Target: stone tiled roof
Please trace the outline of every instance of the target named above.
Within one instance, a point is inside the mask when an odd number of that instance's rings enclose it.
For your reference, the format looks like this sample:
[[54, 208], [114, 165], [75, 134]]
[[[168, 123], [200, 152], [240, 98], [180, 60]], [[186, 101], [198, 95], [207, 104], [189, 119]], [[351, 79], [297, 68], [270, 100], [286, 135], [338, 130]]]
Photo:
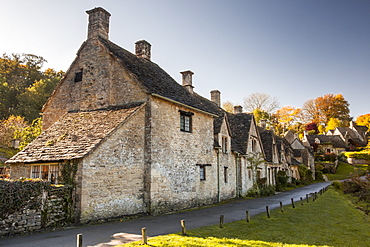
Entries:
[[105, 109], [90, 111], [69, 112], [64, 115], [23, 150], [7, 161], [7, 163], [16, 163], [23, 162], [27, 163], [36, 162], [59, 161], [82, 158], [89, 154], [94, 149], [119, 126], [123, 123], [143, 105], [143, 103], [137, 103], [113, 109]]
[[354, 130], [351, 129], [347, 127], [337, 127], [337, 129], [341, 134], [344, 138], [350, 139], [352, 143], [358, 146], [366, 146], [367, 143], [366, 142], [361, 140], [357, 135]]
[[253, 119], [253, 114], [249, 114], [243, 113], [235, 114], [227, 113], [227, 115], [229, 122], [233, 138], [232, 139], [231, 146], [232, 150], [238, 152], [242, 154], [246, 154], [248, 141], [249, 137], [251, 123]]
[[334, 148], [346, 148], [346, 144], [345, 143], [341, 138], [340, 136], [336, 135], [306, 135], [308, 142], [309, 140], [310, 145], [312, 145], [318, 140], [321, 142], [317, 144], [323, 144], [328, 143], [332, 144]]
[[265, 155], [265, 158], [267, 162], [273, 162], [273, 145], [274, 135], [273, 131], [264, 129], [265, 128], [258, 127], [258, 129], [260, 136], [261, 140]]
[[195, 93], [188, 92], [183, 86], [179, 84], [168, 74], [161, 68], [158, 65], [147, 59], [139, 57], [108, 40], [101, 38], [99, 39], [112, 54], [119, 59], [120, 63], [133, 75], [137, 78], [138, 82], [142, 83], [147, 92], [152, 94], [156, 94], [181, 103], [201, 110], [210, 113], [220, 116], [223, 116], [223, 110], [215, 103]]

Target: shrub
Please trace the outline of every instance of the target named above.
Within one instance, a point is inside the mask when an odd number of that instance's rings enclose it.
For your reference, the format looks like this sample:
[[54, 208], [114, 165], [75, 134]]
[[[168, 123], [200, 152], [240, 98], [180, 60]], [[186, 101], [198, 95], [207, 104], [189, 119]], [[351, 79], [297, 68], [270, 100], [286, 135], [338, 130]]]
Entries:
[[261, 189], [259, 195], [259, 196], [263, 197], [273, 195], [275, 194], [275, 190], [273, 186], [269, 185], [270, 186], [267, 186]]
[[278, 171], [276, 179], [276, 191], [284, 191], [284, 190], [288, 185], [288, 178], [289, 180], [288, 176], [287, 176], [285, 171]]
[[322, 171], [317, 171], [316, 170], [315, 175], [316, 180], [324, 180], [323, 173]]
[[333, 153], [325, 153], [323, 156], [323, 161], [326, 161], [333, 162], [337, 159], [337, 155]]
[[332, 184], [335, 189], [339, 190], [343, 190], [343, 187], [342, 182], [338, 181], [340, 180], [334, 180]]

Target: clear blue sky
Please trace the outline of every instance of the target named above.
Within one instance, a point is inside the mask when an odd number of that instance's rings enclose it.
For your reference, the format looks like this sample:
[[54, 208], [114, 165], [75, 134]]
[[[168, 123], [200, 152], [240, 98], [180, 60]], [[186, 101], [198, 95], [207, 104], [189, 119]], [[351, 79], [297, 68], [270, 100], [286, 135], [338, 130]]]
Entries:
[[144, 39], [152, 44], [152, 61], [158, 64], [181, 84], [181, 71], [190, 69], [194, 72], [193, 83], [196, 92], [208, 98], [211, 90], [217, 89], [221, 91], [222, 101], [230, 101], [236, 104], [243, 104], [243, 99], [252, 93], [263, 92], [279, 99], [281, 106], [301, 107], [305, 101], [330, 93], [336, 94], [341, 93], [350, 104], [351, 116], [356, 117], [370, 112], [370, 1], [346, 0], [228, 0], [221, 1], [211, 0], [79, 0], [0, 0], [1, 13], [0, 18], [1, 28], [0, 53], [29, 53], [42, 56], [48, 60], [47, 67], [66, 71], [73, 60], [78, 49], [86, 37], [88, 16], [85, 11], [99, 6], [111, 13], [110, 26], [110, 40], [133, 53], [135, 41]]

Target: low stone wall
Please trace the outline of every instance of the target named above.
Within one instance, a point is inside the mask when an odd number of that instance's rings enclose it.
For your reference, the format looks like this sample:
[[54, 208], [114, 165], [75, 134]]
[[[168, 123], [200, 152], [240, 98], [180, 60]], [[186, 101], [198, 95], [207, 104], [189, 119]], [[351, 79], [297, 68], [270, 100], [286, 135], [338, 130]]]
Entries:
[[368, 164], [369, 166], [370, 162], [369, 160], [359, 159], [351, 158], [347, 158], [347, 162], [350, 164]]
[[[44, 192], [39, 198], [32, 198], [27, 205], [27, 206], [18, 211], [8, 215], [2, 219], [0, 217], [0, 236], [9, 236], [17, 234], [41, 230], [47, 228], [56, 227], [68, 224], [68, 221], [66, 212], [67, 208], [66, 199], [68, 195], [68, 190], [62, 186], [58, 188], [54, 188], [48, 192]], [[43, 202], [38, 207], [34, 208], [32, 206], [34, 200], [40, 200]]]

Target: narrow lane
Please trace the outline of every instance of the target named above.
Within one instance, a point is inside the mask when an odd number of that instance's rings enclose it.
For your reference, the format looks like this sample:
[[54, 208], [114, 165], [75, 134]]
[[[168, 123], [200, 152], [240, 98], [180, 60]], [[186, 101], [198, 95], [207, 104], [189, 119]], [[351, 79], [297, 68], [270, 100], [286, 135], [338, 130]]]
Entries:
[[299, 201], [301, 197], [305, 199], [307, 194], [318, 192], [323, 188], [329, 185], [331, 182], [322, 182], [313, 184], [276, 195], [268, 197], [246, 200], [235, 200], [234, 202], [222, 205], [196, 210], [159, 216], [149, 217], [123, 222], [114, 222], [97, 225], [82, 226], [68, 229], [64, 229], [51, 232], [36, 233], [31, 235], [0, 239], [0, 246], [13, 247], [47, 247], [51, 246], [60, 247], [67, 247], [76, 246], [76, 234], [83, 234], [83, 246], [89, 246], [106, 247], [116, 245], [124, 242], [128, 239], [140, 239], [141, 228], [146, 226], [148, 236], [162, 235], [181, 231], [180, 221], [185, 219], [187, 229], [197, 228], [203, 226], [218, 224], [220, 215], [224, 215], [225, 218], [224, 223], [245, 219], [246, 211], [249, 211], [251, 216], [264, 212], [267, 205], [271, 209], [279, 207], [281, 202], [285, 205], [291, 204], [291, 197], [295, 202]]

